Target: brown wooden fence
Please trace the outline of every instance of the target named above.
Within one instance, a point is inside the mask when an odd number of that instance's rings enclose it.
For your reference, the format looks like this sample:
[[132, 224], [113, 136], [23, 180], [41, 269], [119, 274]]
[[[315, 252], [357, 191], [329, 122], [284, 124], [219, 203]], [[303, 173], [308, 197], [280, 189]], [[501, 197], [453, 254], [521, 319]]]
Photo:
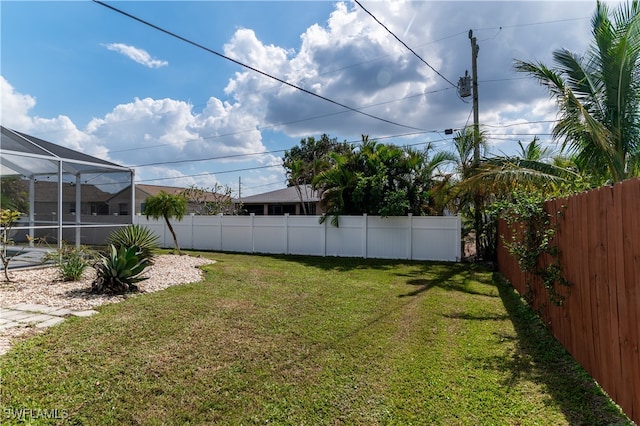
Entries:
[[590, 374], [633, 421], [640, 425], [640, 179], [633, 179], [611, 186], [547, 202], [545, 208], [557, 225], [556, 239], [564, 277], [572, 284], [559, 290], [565, 298], [561, 307], [553, 304], [539, 278], [520, 271], [517, 260], [510, 255], [502, 244], [502, 236], [510, 239], [510, 231], [504, 220], [499, 223], [498, 263], [500, 271], [522, 295], [530, 294], [532, 308], [538, 311], [555, 336], [572, 355]]

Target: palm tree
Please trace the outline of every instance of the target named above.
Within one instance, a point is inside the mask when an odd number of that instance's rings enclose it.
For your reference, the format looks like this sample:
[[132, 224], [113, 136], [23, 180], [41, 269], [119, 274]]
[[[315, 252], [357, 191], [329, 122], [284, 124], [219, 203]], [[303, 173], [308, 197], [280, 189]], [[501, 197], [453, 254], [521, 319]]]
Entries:
[[154, 219], [164, 218], [168, 228], [172, 235], [177, 253], [180, 254], [180, 249], [175, 232], [170, 222], [170, 218], [175, 218], [179, 221], [183, 219], [187, 209], [187, 201], [185, 197], [178, 195], [174, 195], [167, 193], [164, 191], [160, 191], [158, 195], [146, 198], [144, 212], [147, 218], [151, 217]]
[[549, 158], [552, 154], [552, 150], [548, 147], [544, 147], [541, 145], [537, 136], [534, 136], [534, 139], [530, 143], [525, 146], [521, 141], [518, 141], [518, 145], [521, 151], [518, 154], [522, 159], [532, 161], [543, 161]]
[[579, 167], [591, 170], [593, 175], [601, 181], [609, 180], [615, 182], [638, 175], [640, 171], [640, 3], [636, 0], [623, 4], [610, 14], [608, 6], [599, 1], [592, 19], [593, 43], [584, 56], [562, 49], [554, 51], [553, 56], [556, 67], [550, 68], [541, 63], [537, 64], [516, 60], [515, 70], [530, 74], [546, 87], [559, 106], [559, 120], [553, 130], [554, 138], [563, 140], [563, 152], [566, 147], [576, 154], [575, 160]]
[[[474, 157], [476, 146], [475, 129], [471, 126], [467, 126], [456, 133], [453, 139], [454, 143], [454, 150], [453, 154], [455, 165], [455, 169], [453, 174], [449, 176], [449, 180], [453, 182], [452, 187], [447, 197], [447, 204], [452, 211], [462, 213], [466, 220], [465, 235], [473, 229], [475, 233], [475, 243], [477, 252], [481, 257], [486, 258], [489, 244], [484, 237], [487, 221], [485, 214], [488, 190], [486, 184], [472, 180], [479, 170], [479, 165], [474, 164]], [[479, 158], [484, 158], [487, 148], [486, 140], [484, 131], [480, 131], [477, 149]], [[470, 219], [473, 219], [473, 224], [469, 225]], [[481, 160], [481, 164], [485, 161]]]
[[431, 155], [432, 146], [428, 145], [424, 151], [418, 151], [409, 147], [403, 148], [390, 144], [382, 144], [369, 139], [367, 135], [363, 135], [360, 147], [344, 154], [330, 153], [332, 167], [319, 173], [314, 180], [314, 187], [323, 191], [322, 204], [325, 214], [322, 220], [332, 215], [332, 224], [337, 225], [339, 214], [367, 214], [385, 216], [405, 215], [410, 212], [417, 215], [435, 212], [432, 190], [436, 182], [434, 176], [441, 165], [454, 159], [449, 153], [438, 153]]
[[319, 173], [314, 179], [313, 184], [314, 188], [318, 188], [322, 194], [321, 205], [325, 213], [321, 219], [323, 223], [330, 214], [332, 217], [331, 224], [335, 226], [339, 225], [339, 215], [352, 210], [352, 191], [355, 186], [356, 178], [355, 173], [349, 168], [349, 157], [353, 154], [347, 154], [329, 153], [333, 166], [330, 168]]
[[445, 198], [446, 175], [442, 170], [443, 166], [455, 162], [456, 158], [452, 153], [444, 151], [433, 152], [434, 146], [430, 143], [422, 150], [417, 150], [410, 147], [404, 147], [405, 156], [404, 161], [407, 172], [404, 182], [409, 200], [409, 211], [415, 215], [430, 214], [442, 215], [446, 207]]
[[284, 166], [287, 171], [288, 184], [295, 186], [302, 207], [303, 215], [307, 215], [307, 203], [303, 194], [303, 186], [306, 195], [308, 196], [307, 191], [308, 187], [304, 177], [305, 171], [305, 163], [300, 158], [295, 160], [291, 160]]

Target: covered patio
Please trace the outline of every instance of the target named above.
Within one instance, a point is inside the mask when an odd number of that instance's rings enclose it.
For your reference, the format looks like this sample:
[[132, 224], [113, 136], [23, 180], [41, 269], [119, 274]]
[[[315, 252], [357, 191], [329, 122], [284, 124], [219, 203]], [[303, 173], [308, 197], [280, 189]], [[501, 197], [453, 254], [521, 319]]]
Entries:
[[115, 194], [129, 187], [134, 188], [134, 170], [4, 127], [1, 127], [0, 153], [1, 207], [22, 212], [22, 217], [12, 228], [12, 241], [24, 247], [62, 247], [63, 242], [77, 246], [84, 245], [102, 245], [109, 233], [118, 227], [131, 223], [136, 212], [134, 200], [116, 205], [110, 205], [109, 201]]

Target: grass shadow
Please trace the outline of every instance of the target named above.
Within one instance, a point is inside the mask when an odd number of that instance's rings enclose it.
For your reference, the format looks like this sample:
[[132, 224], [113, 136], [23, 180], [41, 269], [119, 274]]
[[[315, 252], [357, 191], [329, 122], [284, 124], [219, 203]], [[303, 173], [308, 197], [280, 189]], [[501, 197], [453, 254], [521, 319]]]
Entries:
[[[406, 284], [417, 289], [398, 295], [399, 298], [417, 296], [434, 287], [438, 287], [448, 291], [457, 291], [469, 294], [490, 297], [499, 297], [492, 279], [491, 270], [486, 266], [478, 264], [411, 260], [401, 260], [367, 258], [321, 257], [296, 255], [262, 254], [255, 254], [252, 256], [263, 256], [286, 262], [292, 262], [301, 264], [307, 267], [317, 268], [323, 271], [348, 272], [359, 270], [367, 270], [392, 271], [406, 268], [399, 267], [409, 265], [416, 267], [412, 272], [406, 273], [397, 272], [395, 276], [406, 277]], [[489, 287], [482, 289], [468, 284], [479, 282]]]
[[[419, 269], [409, 274], [399, 274], [397, 275], [407, 277], [407, 285], [419, 287], [413, 291], [397, 296], [404, 297], [417, 296], [430, 289], [436, 287], [448, 291], [453, 291], [489, 297], [498, 297], [498, 293], [493, 282], [489, 269], [481, 265], [458, 263], [421, 262]], [[477, 284], [479, 282], [486, 288], [480, 288]]]
[[[624, 417], [619, 409], [580, 365], [571, 356], [544, 325], [537, 315], [526, 303], [501, 274], [494, 273], [494, 280], [497, 284], [499, 293], [516, 333], [514, 349], [506, 356], [497, 356], [475, 361], [483, 364], [482, 367], [495, 369], [508, 373], [508, 378], [502, 385], [512, 386], [522, 379], [526, 378], [544, 384], [545, 388], [553, 400], [563, 412], [569, 424], [591, 425], [614, 424], [630, 424], [620, 420]], [[509, 336], [497, 336], [498, 338], [513, 339]]]
[[459, 312], [455, 312], [457, 313], [447, 314], [443, 315], [444, 317], [452, 319], [468, 320], [479, 321], [503, 321], [509, 318], [509, 316], [505, 314], [503, 315], [498, 314], [492, 315], [482, 315]]

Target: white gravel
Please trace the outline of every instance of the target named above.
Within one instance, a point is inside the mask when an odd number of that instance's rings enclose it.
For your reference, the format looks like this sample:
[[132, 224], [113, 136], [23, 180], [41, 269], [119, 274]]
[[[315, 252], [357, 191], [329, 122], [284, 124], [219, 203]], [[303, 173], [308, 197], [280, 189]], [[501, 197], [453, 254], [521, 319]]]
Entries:
[[[154, 264], [146, 270], [143, 276], [149, 278], [137, 284], [141, 292], [120, 296], [97, 295], [90, 293], [91, 284], [95, 276], [95, 269], [87, 268], [81, 281], [64, 282], [59, 279], [59, 271], [53, 267], [9, 271], [10, 282], [4, 281], [4, 275], [0, 275], [0, 307], [7, 307], [20, 303], [30, 303], [65, 308], [75, 311], [87, 310], [105, 304], [118, 302], [137, 295], [162, 290], [172, 286], [201, 281], [203, 272], [197, 267], [214, 262], [211, 260], [199, 257], [170, 255], [162, 255], [154, 257]], [[7, 347], [14, 338], [32, 334], [35, 329], [20, 327], [0, 330], [0, 349]]]

